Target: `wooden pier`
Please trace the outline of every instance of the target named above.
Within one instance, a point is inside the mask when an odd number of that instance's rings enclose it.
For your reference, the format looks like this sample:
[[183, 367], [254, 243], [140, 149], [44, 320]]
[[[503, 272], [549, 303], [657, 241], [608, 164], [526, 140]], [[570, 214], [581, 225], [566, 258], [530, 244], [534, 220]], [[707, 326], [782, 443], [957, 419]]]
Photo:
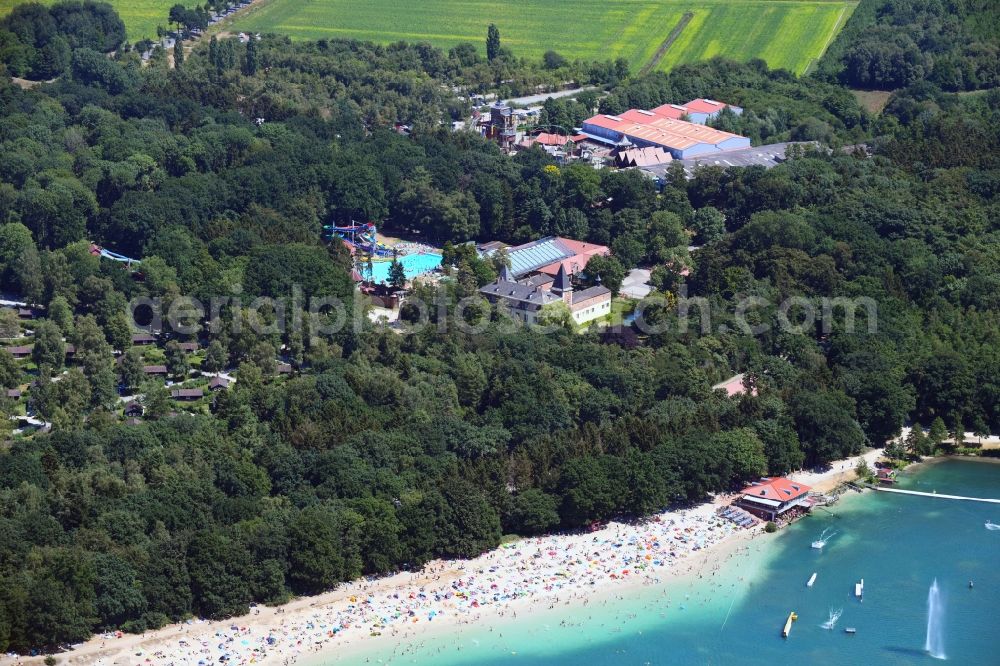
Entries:
[[869, 487], [877, 491], [929, 497], [943, 499], [971, 501], [989, 503], [1000, 504], [1000, 499], [990, 498], [980, 498], [918, 491], [901, 489], [870, 485]]

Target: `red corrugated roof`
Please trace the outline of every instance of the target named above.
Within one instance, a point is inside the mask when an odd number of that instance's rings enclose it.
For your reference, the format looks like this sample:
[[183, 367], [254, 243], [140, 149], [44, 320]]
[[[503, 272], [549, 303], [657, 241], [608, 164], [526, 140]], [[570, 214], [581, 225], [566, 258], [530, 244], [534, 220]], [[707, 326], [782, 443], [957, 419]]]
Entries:
[[585, 123], [608, 129], [622, 131], [626, 128], [633, 126], [635, 123], [624, 120], [620, 117], [603, 114], [598, 114], [584, 121]]
[[684, 106], [672, 104], [664, 104], [654, 108], [650, 111], [660, 116], [673, 119], [680, 119], [688, 111]]
[[691, 101], [684, 105], [688, 110], [692, 112], [707, 113], [711, 114], [719, 111], [728, 106], [724, 103], [703, 98], [698, 98]]
[[654, 120], [659, 116], [655, 112], [637, 109], [631, 109], [617, 116], [623, 119], [623, 120], [645, 124]]
[[737, 135], [694, 123], [662, 117], [657, 117], [645, 123], [630, 121], [618, 116], [610, 116], [601, 114], [588, 119], [584, 123], [618, 132], [626, 136], [647, 141], [653, 144], [680, 150], [699, 144], [717, 145], [731, 138], [742, 138]]

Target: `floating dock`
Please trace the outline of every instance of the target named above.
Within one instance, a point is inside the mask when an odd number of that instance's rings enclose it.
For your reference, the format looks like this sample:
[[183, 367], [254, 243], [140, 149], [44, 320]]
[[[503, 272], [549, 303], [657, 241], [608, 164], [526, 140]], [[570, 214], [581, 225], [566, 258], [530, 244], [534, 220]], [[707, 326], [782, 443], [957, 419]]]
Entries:
[[946, 494], [941, 494], [934, 492], [926, 492], [893, 488], [889, 488], [881, 486], [870, 486], [874, 489], [881, 492], [885, 492], [910, 495], [956, 500], [982, 502], [1000, 504], [1000, 499], [994, 498], [983, 498], [962, 496]]
[[782, 637], [787, 638], [790, 632], [792, 627], [792, 623], [798, 619], [797, 615], [794, 611], [789, 614], [784, 625], [782, 632]]
[[817, 577], [817, 573], [814, 572], [811, 576], [806, 583], [807, 587], [812, 587]]

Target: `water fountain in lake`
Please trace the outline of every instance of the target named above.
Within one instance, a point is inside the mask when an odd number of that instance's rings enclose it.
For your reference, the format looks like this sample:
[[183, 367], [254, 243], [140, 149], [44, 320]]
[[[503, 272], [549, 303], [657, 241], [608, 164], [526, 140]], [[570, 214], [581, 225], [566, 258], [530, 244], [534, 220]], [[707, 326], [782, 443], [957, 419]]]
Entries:
[[924, 650], [931, 656], [937, 659], [945, 659], [943, 636], [943, 609], [936, 577], [929, 590], [928, 597], [927, 630]]

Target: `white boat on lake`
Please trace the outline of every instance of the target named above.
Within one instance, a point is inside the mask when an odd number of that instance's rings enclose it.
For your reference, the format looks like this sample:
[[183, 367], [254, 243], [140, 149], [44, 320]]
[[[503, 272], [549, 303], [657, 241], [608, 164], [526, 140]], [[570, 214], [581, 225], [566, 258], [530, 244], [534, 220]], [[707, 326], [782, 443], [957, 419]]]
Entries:
[[827, 543], [832, 537], [836, 535], [837, 532], [829, 533], [831, 528], [826, 528], [819, 537], [819, 538], [811, 543], [811, 547], [814, 549], [823, 549]]

